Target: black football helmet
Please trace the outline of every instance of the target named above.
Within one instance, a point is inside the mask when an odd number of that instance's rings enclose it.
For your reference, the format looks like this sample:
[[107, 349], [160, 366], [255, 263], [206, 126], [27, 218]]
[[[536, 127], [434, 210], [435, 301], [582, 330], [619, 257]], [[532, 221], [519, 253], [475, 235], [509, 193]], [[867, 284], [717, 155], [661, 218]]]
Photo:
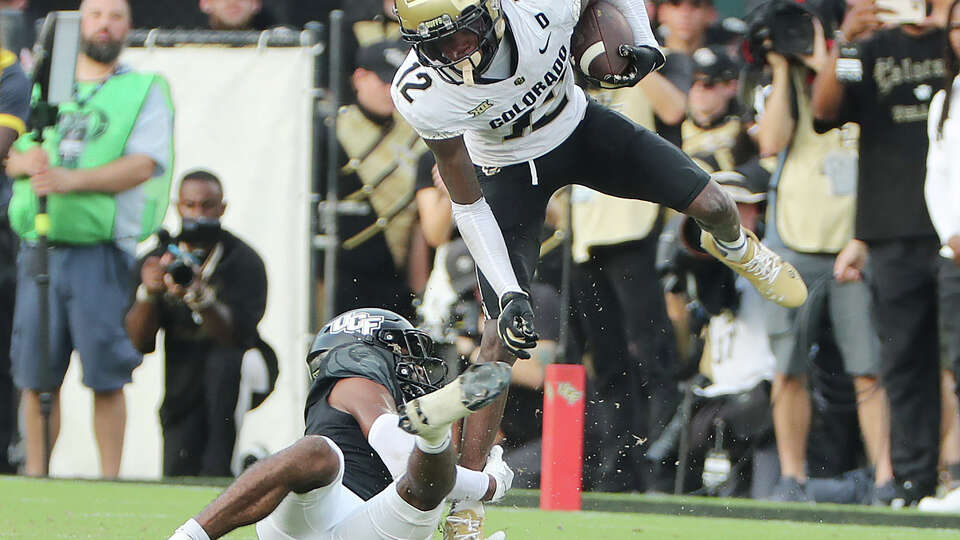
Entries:
[[312, 378], [316, 378], [321, 361], [326, 353], [338, 346], [360, 342], [392, 353], [395, 360], [395, 374], [403, 400], [411, 400], [439, 389], [444, 383], [447, 371], [446, 363], [442, 359], [432, 356], [434, 347], [433, 340], [424, 332], [417, 329], [405, 318], [389, 310], [378, 308], [360, 308], [339, 315], [326, 324], [317, 334], [306, 358]]

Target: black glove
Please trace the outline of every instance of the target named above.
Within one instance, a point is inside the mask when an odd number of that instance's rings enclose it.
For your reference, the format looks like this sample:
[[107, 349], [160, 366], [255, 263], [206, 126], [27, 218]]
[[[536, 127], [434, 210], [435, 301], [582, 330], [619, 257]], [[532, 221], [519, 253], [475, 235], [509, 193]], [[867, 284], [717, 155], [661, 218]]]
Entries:
[[623, 74], [613, 74], [605, 76], [599, 85], [603, 88], [611, 89], [634, 86], [647, 75], [663, 66], [666, 59], [660, 51], [650, 46], [621, 44], [618, 50], [619, 55], [630, 59], [630, 65]]
[[500, 299], [501, 313], [498, 319], [498, 334], [501, 340], [510, 352], [522, 359], [528, 359], [532, 356], [525, 350], [536, 346], [536, 342], [539, 338], [533, 326], [533, 311], [527, 295], [520, 292], [507, 292]]

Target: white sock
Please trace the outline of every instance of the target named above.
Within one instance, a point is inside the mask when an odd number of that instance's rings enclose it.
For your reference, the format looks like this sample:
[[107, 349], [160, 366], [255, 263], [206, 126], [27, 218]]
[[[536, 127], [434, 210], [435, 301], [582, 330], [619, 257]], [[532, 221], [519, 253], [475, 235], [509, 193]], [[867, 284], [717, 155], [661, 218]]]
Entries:
[[454, 487], [448, 496], [449, 499], [458, 500], [462, 499], [478, 501], [482, 499], [489, 489], [491, 480], [489, 476], [485, 473], [464, 468], [458, 465], [456, 468], [457, 473]]
[[171, 538], [171, 540], [210, 540], [210, 539], [206, 532], [195, 519], [192, 518], [179, 527]]
[[738, 229], [738, 237], [736, 240], [728, 242], [715, 237], [714, 238], [717, 244], [725, 255], [726, 259], [736, 262], [739, 262], [743, 260], [747, 253], [747, 237], [743, 232], [742, 227]]
[[451, 433], [449, 429], [447, 429], [442, 439], [438, 441], [429, 441], [421, 436], [416, 436], [416, 447], [425, 453], [432, 454], [439, 454], [446, 450], [449, 446], [451, 441]]
[[408, 433], [398, 427], [398, 415], [390, 413], [385, 413], [378, 417], [370, 427], [367, 438], [370, 445], [377, 453], [390, 472], [393, 479], [397, 479], [406, 472], [408, 460], [415, 444], [416, 436]]
[[485, 512], [483, 503], [479, 501], [467, 500], [454, 500], [451, 505], [450, 513], [467, 510], [470, 510], [476, 513], [480, 517], [485, 517]]

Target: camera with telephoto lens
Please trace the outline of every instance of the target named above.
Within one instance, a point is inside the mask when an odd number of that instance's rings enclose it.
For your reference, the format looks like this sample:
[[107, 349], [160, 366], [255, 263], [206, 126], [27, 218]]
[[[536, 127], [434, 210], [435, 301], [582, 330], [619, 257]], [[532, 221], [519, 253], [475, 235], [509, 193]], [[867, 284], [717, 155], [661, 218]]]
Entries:
[[193, 282], [194, 276], [194, 268], [197, 264], [196, 259], [193, 254], [183, 251], [171, 244], [167, 250], [175, 255], [175, 259], [166, 267], [166, 271], [171, 277], [175, 283], [183, 287], [187, 287]]
[[747, 33], [743, 45], [744, 56], [748, 63], [757, 66], [763, 66], [766, 62], [766, 54], [771, 51], [786, 55], [808, 55], [814, 52], [814, 38], [813, 15], [806, 7], [791, 0], [769, 0], [752, 9], [746, 16]]
[[173, 254], [175, 258], [165, 269], [175, 283], [183, 287], [187, 287], [193, 282], [195, 274], [195, 268], [199, 267], [203, 259], [203, 253], [199, 250], [192, 252], [184, 251], [177, 245], [181, 242], [195, 246], [200, 245], [211, 245], [217, 243], [221, 239], [222, 231], [219, 219], [201, 218], [195, 219], [183, 219], [180, 234], [176, 237], [171, 237], [169, 233], [163, 230], [158, 232], [158, 237], [161, 243], [169, 253]]

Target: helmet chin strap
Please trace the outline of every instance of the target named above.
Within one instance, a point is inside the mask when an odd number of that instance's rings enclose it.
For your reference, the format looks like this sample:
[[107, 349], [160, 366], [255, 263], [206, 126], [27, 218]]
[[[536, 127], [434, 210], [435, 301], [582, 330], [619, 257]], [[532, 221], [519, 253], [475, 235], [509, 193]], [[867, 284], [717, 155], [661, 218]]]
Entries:
[[474, 73], [475, 66], [481, 61], [482, 53], [478, 50], [463, 60], [453, 66], [461, 72], [465, 85], [470, 86], [475, 86]]

